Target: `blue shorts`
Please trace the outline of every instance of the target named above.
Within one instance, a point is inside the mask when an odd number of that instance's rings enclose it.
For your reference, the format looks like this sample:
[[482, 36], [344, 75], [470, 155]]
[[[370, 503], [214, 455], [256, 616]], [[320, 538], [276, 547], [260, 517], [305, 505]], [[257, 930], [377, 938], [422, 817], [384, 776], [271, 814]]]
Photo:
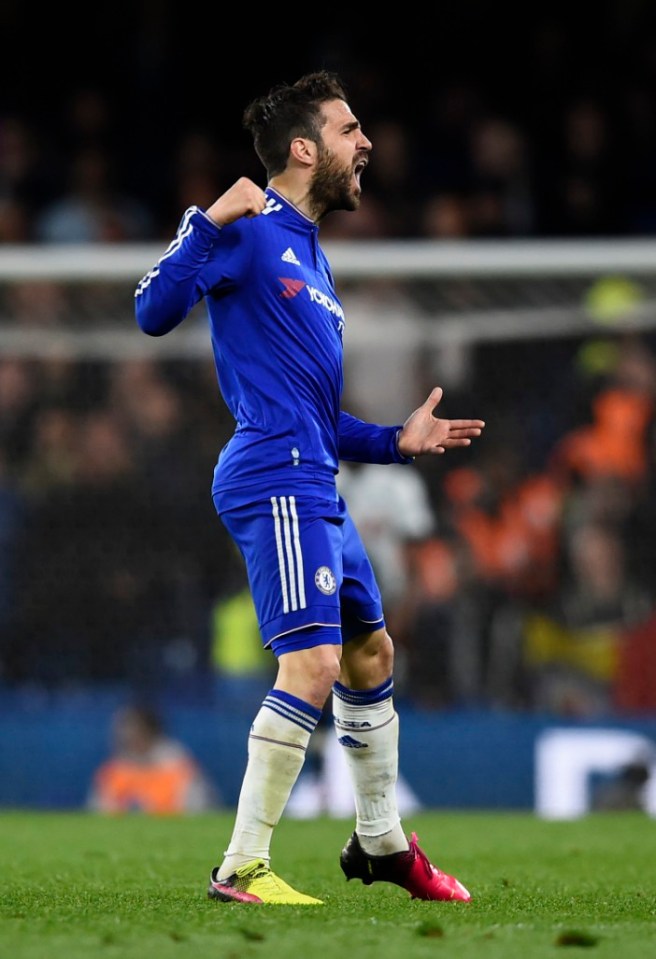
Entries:
[[219, 513], [220, 517], [244, 558], [263, 643], [277, 654], [324, 644], [340, 644], [360, 634], [384, 627], [382, 600], [373, 569], [359, 534], [341, 497], [334, 500], [296, 494], [275, 496]]

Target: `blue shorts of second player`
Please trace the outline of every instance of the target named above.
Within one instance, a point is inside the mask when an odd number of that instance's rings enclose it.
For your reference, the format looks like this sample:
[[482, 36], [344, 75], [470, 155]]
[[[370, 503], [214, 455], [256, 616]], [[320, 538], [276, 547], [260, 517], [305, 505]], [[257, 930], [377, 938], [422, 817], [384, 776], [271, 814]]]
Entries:
[[340, 644], [354, 637], [384, 627], [384, 621], [381, 597], [373, 569], [361, 539], [342, 498], [336, 495], [334, 500], [296, 494], [279, 495], [220, 513], [221, 519], [245, 560], [249, 582], [264, 645], [271, 648], [276, 655], [323, 644]]

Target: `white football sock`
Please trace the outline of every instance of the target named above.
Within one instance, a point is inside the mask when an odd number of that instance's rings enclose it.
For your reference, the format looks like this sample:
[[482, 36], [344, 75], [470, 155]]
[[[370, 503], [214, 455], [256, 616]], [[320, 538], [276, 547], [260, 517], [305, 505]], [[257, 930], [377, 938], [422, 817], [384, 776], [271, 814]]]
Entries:
[[335, 731], [344, 751], [354, 791], [356, 811], [356, 832], [363, 850], [371, 855], [386, 855], [408, 849], [408, 842], [401, 825], [397, 802], [396, 787], [398, 775], [398, 745], [399, 721], [393, 705], [393, 684], [391, 679], [372, 690], [351, 690], [338, 683], [334, 685], [332, 700]]
[[281, 690], [273, 689], [267, 694], [250, 730], [248, 746], [248, 763], [242, 784], [232, 836], [218, 875], [218, 879], [226, 879], [240, 866], [255, 859], [269, 860], [271, 839], [274, 828], [279, 821], [304, 762], [307, 745], [321, 715], [317, 708]]

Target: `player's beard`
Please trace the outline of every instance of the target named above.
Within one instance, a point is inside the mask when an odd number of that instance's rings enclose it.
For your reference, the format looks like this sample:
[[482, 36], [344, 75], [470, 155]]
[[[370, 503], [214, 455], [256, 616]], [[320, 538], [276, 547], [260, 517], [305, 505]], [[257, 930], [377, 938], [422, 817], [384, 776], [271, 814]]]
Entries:
[[328, 213], [341, 210], [354, 211], [360, 206], [360, 190], [354, 188], [353, 170], [351, 166], [340, 165], [334, 153], [322, 147], [319, 154], [318, 162], [309, 186], [309, 201], [317, 220], [321, 219]]

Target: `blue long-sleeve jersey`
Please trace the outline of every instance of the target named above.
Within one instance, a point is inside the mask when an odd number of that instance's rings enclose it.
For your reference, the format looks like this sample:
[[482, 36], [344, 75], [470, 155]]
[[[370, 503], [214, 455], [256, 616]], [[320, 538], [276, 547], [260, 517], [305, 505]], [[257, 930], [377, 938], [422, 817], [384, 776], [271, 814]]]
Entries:
[[314, 484], [334, 486], [340, 459], [374, 463], [411, 462], [397, 451], [396, 436], [399, 427], [367, 423], [342, 411], [344, 311], [337, 297], [329, 264], [320, 246], [317, 225], [275, 191], [267, 189], [267, 208], [257, 217], [240, 219], [219, 229], [201, 209], [191, 206], [183, 215], [176, 236], [160, 260], [140, 281], [134, 294], [137, 323], [145, 333], [158, 337], [174, 329], [204, 297], [206, 303], [216, 370], [221, 393], [237, 424], [233, 436], [220, 452], [214, 473], [212, 492], [221, 511], [282, 489], [299, 492]]

